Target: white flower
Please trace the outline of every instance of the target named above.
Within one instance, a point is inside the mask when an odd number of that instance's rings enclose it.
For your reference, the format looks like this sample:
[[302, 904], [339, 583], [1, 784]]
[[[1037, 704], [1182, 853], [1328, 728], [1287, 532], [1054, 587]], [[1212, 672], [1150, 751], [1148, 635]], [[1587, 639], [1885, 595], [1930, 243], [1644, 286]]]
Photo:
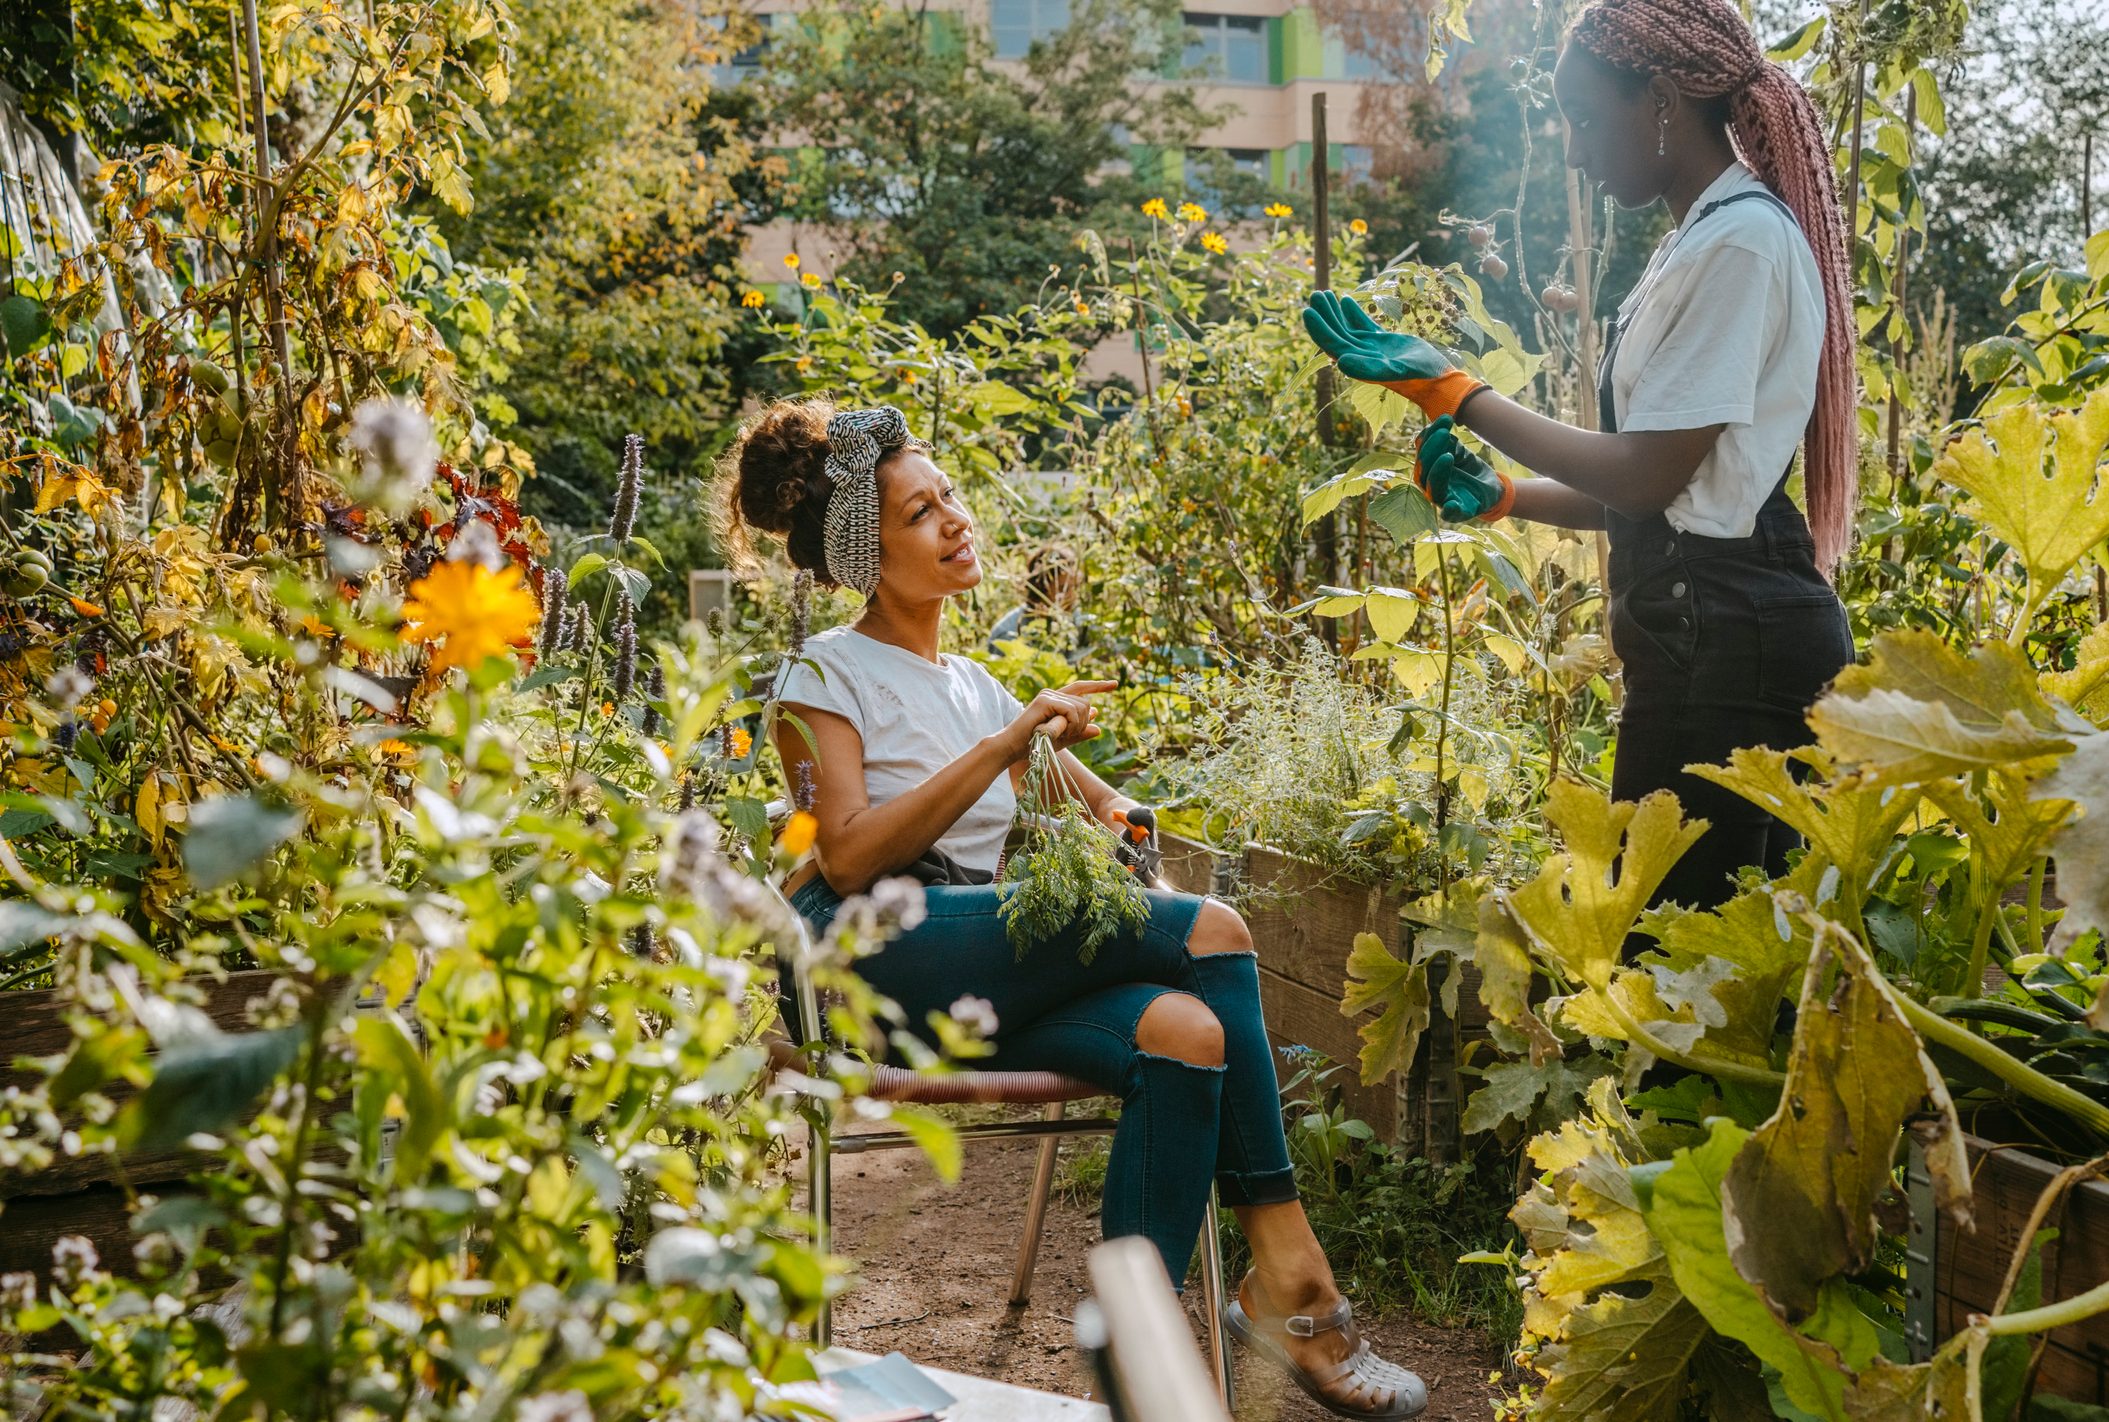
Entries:
[[62, 710], [71, 711], [83, 701], [94, 689], [94, 681], [75, 664], [69, 662], [51, 673], [46, 682], [46, 691]]
[[545, 1393], [521, 1401], [514, 1414], [518, 1422], [595, 1422], [591, 1407], [583, 1392], [575, 1389], [559, 1393]]
[[439, 454], [429, 421], [420, 406], [392, 399], [375, 399], [361, 406], [354, 415], [348, 443], [359, 456], [363, 478], [352, 490], [355, 497], [397, 517], [409, 511], [422, 491], [431, 484]]
[[36, 1280], [33, 1274], [25, 1272], [0, 1273], [0, 1315], [18, 1312], [34, 1305], [37, 1295]]
[[87, 1238], [77, 1235], [68, 1235], [60, 1238], [53, 1244], [53, 1276], [63, 1287], [72, 1288], [99, 1264], [99, 1256], [94, 1246]]
[[998, 1027], [998, 1018], [992, 1003], [985, 998], [969, 995], [963, 995], [950, 1006], [949, 1015], [954, 1022], [977, 1037], [984, 1039], [993, 1037]]

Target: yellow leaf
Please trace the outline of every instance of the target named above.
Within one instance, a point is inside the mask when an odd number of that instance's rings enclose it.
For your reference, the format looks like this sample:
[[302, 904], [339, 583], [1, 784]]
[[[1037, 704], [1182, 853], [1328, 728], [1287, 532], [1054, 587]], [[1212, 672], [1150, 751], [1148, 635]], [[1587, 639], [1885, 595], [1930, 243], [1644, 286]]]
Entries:
[[1364, 605], [1372, 627], [1378, 637], [1387, 642], [1399, 642], [1417, 619], [1421, 606], [1419, 599], [1405, 590], [1390, 588], [1371, 588]]
[[[1856, 776], [1838, 776], [1828, 757], [1815, 747], [1790, 753], [1764, 748], [1734, 750], [1728, 766], [1690, 766], [1691, 773], [1734, 792], [1796, 829], [1809, 844], [1810, 852], [1850, 877], [1873, 871], [1879, 849], [1884, 848], [1920, 800], [1917, 791], [1894, 786], [1878, 787]], [[1797, 780], [1787, 765], [1791, 759], [1811, 767], [1822, 779], [1816, 782]]]
[[2029, 573], [2033, 594], [2039, 599], [2083, 557], [2109, 535], [2109, 492], [2097, 492], [2097, 475], [2109, 437], [2109, 388], [2097, 390], [2079, 410], [2050, 410], [2035, 402], [2003, 410], [1984, 420], [1984, 426], [1951, 444], [1934, 466], [1933, 474], [1972, 495], [1969, 512], [1984, 522], [2018, 554]]
[[157, 853], [162, 849], [165, 836], [165, 822], [161, 813], [162, 789], [159, 773], [149, 772], [142, 780], [135, 800], [134, 819]]
[[1558, 779], [1548, 787], [1544, 815], [1567, 848], [1550, 857], [1533, 880], [1507, 894], [1510, 909], [1538, 952], [1566, 975], [1600, 990], [1608, 987], [1626, 941], [1655, 889], [1680, 857], [1708, 827], [1705, 820], [1686, 820], [1674, 795], [1661, 790], [1636, 803], [1612, 803], [1604, 793], [1572, 780]]
[[2095, 627], [2080, 643], [2075, 652], [2075, 665], [2071, 670], [2047, 673], [2041, 677], [2041, 685], [2046, 692], [2059, 698], [2098, 724], [2109, 721], [2109, 683], [2109, 622]]
[[493, 104], [502, 105], [507, 101], [510, 91], [509, 77], [502, 63], [494, 62], [483, 72], [483, 82]]
[[70, 501], [78, 502], [83, 511], [92, 516], [100, 506], [112, 502], [118, 495], [102, 483], [91, 470], [81, 466], [67, 466], [64, 473], [49, 473], [41, 484], [32, 512], [39, 515], [49, 513]]
[[1425, 963], [1398, 960], [1375, 933], [1357, 934], [1346, 967], [1348, 975], [1340, 1013], [1353, 1019], [1374, 1007], [1378, 1015], [1360, 1024], [1357, 1032], [1363, 1044], [1359, 1054], [1361, 1080], [1369, 1085], [1408, 1068], [1429, 1018], [1430, 1003]]

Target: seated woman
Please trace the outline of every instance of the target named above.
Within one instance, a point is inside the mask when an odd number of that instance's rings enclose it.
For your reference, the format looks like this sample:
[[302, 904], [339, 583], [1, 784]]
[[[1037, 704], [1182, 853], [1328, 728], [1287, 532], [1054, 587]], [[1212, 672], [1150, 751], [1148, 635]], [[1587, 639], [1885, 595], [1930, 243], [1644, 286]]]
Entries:
[[926, 920], [859, 964], [861, 974], [918, 1024], [968, 994], [989, 1000], [997, 1015], [992, 1068], [1054, 1071], [1090, 1080], [1124, 1101], [1103, 1191], [1104, 1233], [1148, 1237], [1175, 1283], [1184, 1281], [1213, 1183], [1250, 1240], [1256, 1265], [1227, 1311], [1230, 1328], [1337, 1416], [1406, 1419], [1426, 1406], [1424, 1384], [1362, 1344], [1298, 1200], [1260, 1008], [1255, 954], [1243, 920], [1221, 901], [1151, 890], [1147, 925], [1079, 963], [1075, 938], [1057, 934], [1019, 959], [1000, 920], [994, 874], [1015, 811], [1015, 786], [1037, 731], [1050, 732], [1097, 819], [1137, 807], [1087, 771], [1065, 748], [1098, 735], [1090, 697], [1115, 683], [1078, 682], [1021, 706], [973, 659], [939, 652], [943, 603], [980, 582], [972, 517], [893, 408], [844, 410], [811, 400], [777, 402], [748, 423], [726, 462], [726, 527], [731, 551], [751, 557], [755, 529], [781, 537], [795, 565], [867, 599], [856, 623], [814, 636], [801, 663], [786, 668], [777, 694], [811, 733], [780, 721], [777, 745], [794, 784], [811, 777], [818, 857], [787, 884], [795, 908], [819, 931], [843, 900], [941, 850], [956, 881], [928, 886]]

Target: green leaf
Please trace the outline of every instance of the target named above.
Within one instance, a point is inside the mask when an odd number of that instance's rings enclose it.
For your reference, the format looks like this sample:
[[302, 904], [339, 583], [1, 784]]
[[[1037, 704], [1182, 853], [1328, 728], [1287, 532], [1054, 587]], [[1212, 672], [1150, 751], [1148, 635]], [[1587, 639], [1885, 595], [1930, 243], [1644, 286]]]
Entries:
[[580, 668], [573, 664], [563, 663], [543, 663], [517, 683], [517, 689], [522, 692], [531, 691], [558, 684], [577, 678], [580, 674]]
[[75, 925], [76, 919], [70, 915], [53, 912], [27, 900], [0, 901], [0, 962], [10, 961], [16, 957], [40, 951], [50, 939]]
[[185, 869], [198, 889], [208, 891], [240, 878], [299, 830], [303, 817], [296, 811], [267, 806], [251, 795], [209, 797], [191, 806], [183, 848]]
[[982, 381], [965, 388], [960, 394], [988, 418], [1000, 419], [1021, 414], [1033, 409], [1035, 403], [1031, 395], [998, 381]]
[[1377, 935], [1366, 932], [1357, 934], [1346, 965], [1347, 977], [1341, 1009], [1342, 1016], [1356, 1017], [1374, 1007], [1379, 1015], [1358, 1027], [1361, 1080], [1369, 1085], [1408, 1068], [1429, 1020], [1430, 1003], [1425, 962], [1405, 962], [1395, 957]]
[[6, 353], [13, 358], [25, 356], [42, 344], [52, 330], [49, 315], [44, 305], [33, 297], [18, 293], [0, 301], [0, 338], [4, 338]]
[[957, 1182], [963, 1159], [963, 1148], [959, 1138], [948, 1122], [933, 1112], [911, 1106], [895, 1105], [889, 1109], [889, 1119], [920, 1147], [941, 1180], [948, 1184]]
[[363, 1064], [371, 1071], [384, 1074], [404, 1109], [403, 1126], [394, 1144], [393, 1179], [400, 1184], [418, 1180], [448, 1123], [444, 1099], [427, 1066], [399, 1019], [393, 1013], [361, 1015], [353, 1028], [353, 1040]]
[[195, 1132], [218, 1132], [242, 1116], [278, 1076], [290, 1068], [299, 1053], [304, 1033], [298, 1026], [274, 1030], [239, 1034], [212, 1033], [171, 1048], [156, 1058], [153, 1078], [143, 1093], [126, 1106], [119, 1134], [132, 1150], [152, 1152], [174, 1149]]
[[607, 565], [609, 561], [606, 556], [597, 552], [590, 552], [583, 555], [574, 563], [567, 576], [568, 589], [575, 592], [587, 579]]
[[1817, 943], [1805, 981], [1780, 1107], [1737, 1156], [1723, 1183], [1727, 1242], [1738, 1271], [1785, 1323], [1798, 1324], [1818, 1312], [1826, 1283], [1868, 1266], [1880, 1238], [1873, 1206], [1890, 1187], [1897, 1147], [1907, 1118], [1915, 1121], [1943, 1209], [1962, 1224], [1969, 1220], [1968, 1168], [1962, 1154], [1962, 1133], [1944, 1082], [1866, 950], [1842, 930], [1827, 926]]
[[1401, 546], [1409, 546], [1440, 529], [1440, 519], [1437, 510], [1418, 486], [1409, 482], [1397, 485], [1371, 499], [1368, 506], [1370, 517], [1388, 532]]
[[1796, 1406], [1819, 1418], [1848, 1422], [1843, 1399], [1853, 1370], [1863, 1367], [1878, 1353], [1879, 1337], [1872, 1323], [1860, 1312], [1841, 1281], [1827, 1282], [1816, 1314], [1801, 1332], [1787, 1328], [1734, 1268], [1725, 1239], [1720, 1184], [1750, 1134], [1728, 1120], [1716, 1119], [1702, 1145], [1677, 1151], [1669, 1168], [1656, 1176], [1640, 1194], [1643, 1216], [1665, 1252], [1678, 1287], [1717, 1332], [1741, 1342], [1781, 1376], [1782, 1387]]

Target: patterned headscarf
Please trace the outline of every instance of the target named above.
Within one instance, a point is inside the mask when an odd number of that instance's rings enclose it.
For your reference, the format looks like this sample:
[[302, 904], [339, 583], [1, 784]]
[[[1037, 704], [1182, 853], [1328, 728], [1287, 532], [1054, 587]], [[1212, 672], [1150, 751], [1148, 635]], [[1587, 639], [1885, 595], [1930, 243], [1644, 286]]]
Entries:
[[910, 442], [904, 415], [895, 407], [881, 406], [840, 411], [829, 420], [826, 433], [830, 449], [824, 467], [834, 484], [825, 515], [825, 555], [828, 573], [839, 583], [869, 598], [878, 584], [880, 567], [879, 500], [876, 470], [882, 457]]

